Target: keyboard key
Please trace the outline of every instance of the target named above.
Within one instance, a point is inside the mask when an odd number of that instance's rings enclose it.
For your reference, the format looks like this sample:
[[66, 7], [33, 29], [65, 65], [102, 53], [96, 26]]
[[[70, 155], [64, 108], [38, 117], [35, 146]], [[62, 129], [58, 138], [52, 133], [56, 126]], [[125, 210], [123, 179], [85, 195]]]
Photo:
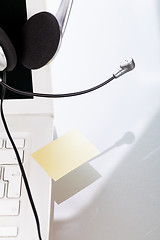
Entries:
[[4, 147], [3, 146], [3, 141], [4, 140], [0, 139], [0, 148]]
[[0, 198], [4, 198], [5, 189], [5, 185], [4, 181], [0, 180]]
[[21, 179], [22, 181], [21, 173], [20, 169], [18, 165], [7, 165], [9, 166], [5, 166], [4, 173], [4, 181], [8, 181], [8, 185], [7, 196], [9, 198], [18, 198], [20, 197], [21, 187]]
[[0, 237], [16, 237], [18, 234], [18, 228], [16, 227], [0, 227]]
[[[0, 150], [0, 164], [6, 165], [11, 164], [18, 164], [18, 163], [14, 150], [13, 152], [13, 148], [12, 150], [7, 149], [4, 149]], [[18, 150], [18, 151], [20, 155], [20, 157], [23, 163], [23, 150]]]
[[3, 170], [3, 169], [0, 165], [0, 180], [2, 178]]
[[1, 200], [0, 201], [0, 216], [18, 216], [19, 214], [20, 202], [21, 201], [17, 200], [9, 199], [11, 200], [5, 199]]
[[[25, 142], [25, 140], [23, 139], [13, 139], [15, 144], [17, 148], [24, 148]], [[6, 148], [9, 149], [13, 148], [11, 143], [10, 140], [7, 140], [6, 144]]]

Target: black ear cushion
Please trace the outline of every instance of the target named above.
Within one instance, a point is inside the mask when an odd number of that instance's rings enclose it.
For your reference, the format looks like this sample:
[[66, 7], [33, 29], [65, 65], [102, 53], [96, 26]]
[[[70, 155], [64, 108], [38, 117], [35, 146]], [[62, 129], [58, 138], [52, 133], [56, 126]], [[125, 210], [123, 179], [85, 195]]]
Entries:
[[60, 32], [59, 25], [57, 20], [51, 13], [45, 12], [40, 12], [31, 17], [25, 24], [23, 27], [22, 31], [21, 42], [21, 48], [20, 57], [22, 64], [26, 67], [30, 69], [37, 69], [42, 67], [46, 64], [52, 59], [58, 48], [60, 40]]
[[5, 54], [7, 61], [7, 66], [6, 70], [9, 71], [13, 70], [15, 67], [17, 62], [17, 58], [15, 49], [6, 33], [0, 28], [0, 45], [2, 48]]

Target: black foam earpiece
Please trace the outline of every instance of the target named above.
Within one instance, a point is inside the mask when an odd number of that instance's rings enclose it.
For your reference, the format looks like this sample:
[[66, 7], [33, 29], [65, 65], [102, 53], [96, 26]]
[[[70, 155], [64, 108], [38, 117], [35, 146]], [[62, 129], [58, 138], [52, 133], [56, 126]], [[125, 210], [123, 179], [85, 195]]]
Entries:
[[9, 38], [5, 32], [0, 28], [0, 45], [2, 48], [6, 57], [7, 61], [7, 66], [5, 70], [8, 71], [12, 71], [15, 67], [17, 62], [17, 58], [15, 49]]
[[60, 40], [60, 32], [59, 25], [57, 20], [51, 13], [47, 12], [40, 12], [31, 17], [24, 25], [22, 30], [21, 41], [20, 39], [21, 44], [20, 51], [20, 59], [23, 65], [28, 68], [31, 69], [37, 69], [42, 67], [46, 64], [52, 59], [56, 52], [58, 48]]

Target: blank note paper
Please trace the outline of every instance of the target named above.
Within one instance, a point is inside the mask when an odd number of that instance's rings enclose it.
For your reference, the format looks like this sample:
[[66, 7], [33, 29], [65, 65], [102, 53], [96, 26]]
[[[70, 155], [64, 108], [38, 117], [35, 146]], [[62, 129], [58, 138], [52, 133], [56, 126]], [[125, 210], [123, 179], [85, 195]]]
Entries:
[[75, 129], [60, 137], [54, 141], [39, 150], [32, 154], [32, 156], [49, 175], [54, 180], [56, 181], [83, 164], [96, 156], [100, 153], [90, 142], [90, 141], [83, 136], [77, 129]]

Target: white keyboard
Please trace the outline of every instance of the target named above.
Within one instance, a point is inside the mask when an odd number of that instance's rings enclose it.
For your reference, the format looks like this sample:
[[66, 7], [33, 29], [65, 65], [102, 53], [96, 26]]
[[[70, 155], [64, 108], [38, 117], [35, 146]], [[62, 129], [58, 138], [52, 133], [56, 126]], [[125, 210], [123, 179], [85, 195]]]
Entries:
[[[12, 136], [19, 152], [26, 174], [36, 208], [39, 218], [41, 227], [42, 239], [49, 240], [53, 240], [53, 228], [51, 227], [53, 223], [53, 219], [54, 201], [52, 201], [54, 194], [52, 181], [48, 175], [30, 155], [52, 141], [53, 137], [53, 118], [47, 115], [12, 115], [7, 115], [8, 124]], [[24, 183], [15, 154], [5, 132], [2, 124], [0, 124], [0, 240], [38, 240], [37, 228], [34, 216], [28, 197]]]
[[[0, 218], [3, 217], [13, 217], [17, 218], [20, 213], [21, 209], [21, 199], [22, 181], [22, 177], [20, 169], [13, 149], [12, 148], [10, 141], [5, 139], [0, 139]], [[15, 223], [15, 226], [0, 226], [0, 238], [14, 237], [18, 237], [18, 232], [19, 230]], [[24, 162], [25, 143], [25, 139], [14, 139], [14, 141], [16, 145], [20, 155], [22, 162]]]

